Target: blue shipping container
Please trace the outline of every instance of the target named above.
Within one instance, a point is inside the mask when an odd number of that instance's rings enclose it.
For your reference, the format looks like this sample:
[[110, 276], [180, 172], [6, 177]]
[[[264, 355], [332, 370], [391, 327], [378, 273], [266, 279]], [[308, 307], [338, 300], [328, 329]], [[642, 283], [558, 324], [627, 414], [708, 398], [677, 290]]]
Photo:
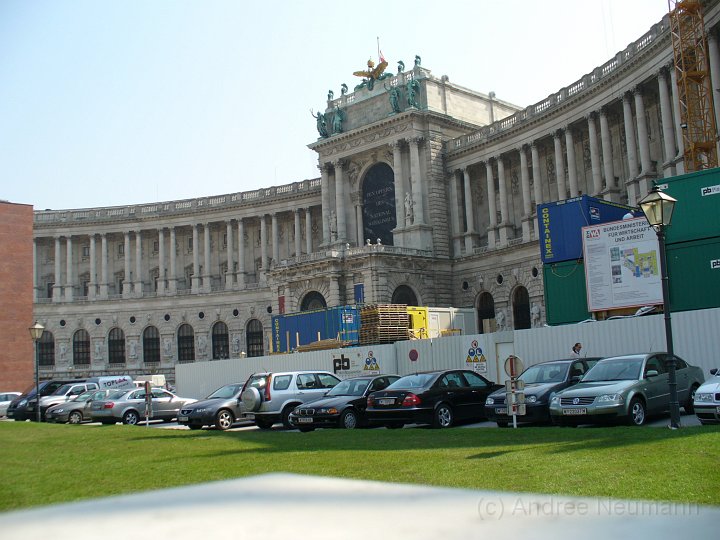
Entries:
[[632, 207], [595, 198], [585, 195], [580, 197], [538, 205], [537, 213], [541, 255], [543, 263], [553, 263], [583, 258], [582, 235], [582, 227], [621, 220], [627, 213], [633, 211]]
[[305, 345], [321, 340], [339, 338], [340, 340], [356, 344], [359, 338], [360, 319], [358, 310], [356, 306], [341, 306], [330, 308], [273, 316], [272, 320], [273, 338], [273, 352], [290, 352], [300, 345]]

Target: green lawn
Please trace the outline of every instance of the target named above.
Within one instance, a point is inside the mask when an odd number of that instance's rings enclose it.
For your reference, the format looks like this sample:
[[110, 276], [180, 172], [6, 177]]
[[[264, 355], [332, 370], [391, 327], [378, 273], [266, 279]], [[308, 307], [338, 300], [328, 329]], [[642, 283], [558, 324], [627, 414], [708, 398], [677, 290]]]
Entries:
[[465, 488], [711, 504], [720, 505], [720, 427], [689, 427], [676, 431], [660, 428], [557, 428], [487, 429], [321, 430], [310, 433], [275, 431], [218, 432], [157, 429], [135, 426], [79, 426], [0, 422], [0, 511], [10, 509], [281, 471], [293, 473]]

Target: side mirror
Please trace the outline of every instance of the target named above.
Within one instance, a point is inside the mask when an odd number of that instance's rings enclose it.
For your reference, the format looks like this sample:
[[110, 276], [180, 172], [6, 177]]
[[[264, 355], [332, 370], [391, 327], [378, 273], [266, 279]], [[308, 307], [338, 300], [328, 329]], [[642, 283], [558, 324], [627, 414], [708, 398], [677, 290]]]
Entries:
[[717, 375], [718, 373], [718, 369], [716, 368], [714, 368], [710, 370], [710, 374], [713, 375]]
[[658, 374], [659, 374], [657, 370], [648, 370], [646, 373], [646, 378], [648, 378], [658, 376]]

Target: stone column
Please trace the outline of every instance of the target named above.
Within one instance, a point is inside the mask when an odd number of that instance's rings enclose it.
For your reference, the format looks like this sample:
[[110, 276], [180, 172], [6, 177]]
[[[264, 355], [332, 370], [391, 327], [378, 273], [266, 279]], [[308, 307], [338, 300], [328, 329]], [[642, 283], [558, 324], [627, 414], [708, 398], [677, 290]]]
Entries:
[[321, 205], [322, 203], [321, 213], [322, 231], [323, 235], [321, 245], [324, 246], [331, 244], [331, 237], [329, 223], [329, 218], [331, 214], [332, 206], [331, 204], [329, 176], [328, 167], [325, 163], [320, 166], [321, 172]]
[[500, 245], [507, 245], [509, 239], [508, 228], [511, 224], [508, 208], [507, 189], [503, 156], [502, 155], [497, 158], [498, 170], [498, 180], [500, 204], [501, 220], [499, 232], [500, 236]]
[[101, 272], [100, 295], [100, 299], [108, 299], [108, 275], [109, 271], [108, 266], [108, 253], [107, 234], [102, 232], [101, 237]]
[[328, 307], [335, 305], [340, 305], [340, 289], [337, 275], [330, 275], [329, 278], [329, 290]]
[[309, 254], [313, 253], [312, 246], [312, 228], [311, 211], [310, 207], [305, 209], [305, 226], [306, 248], [306, 253]]
[[158, 258], [159, 262], [158, 269], [157, 294], [162, 296], [165, 292], [166, 288], [166, 275], [165, 250], [164, 229], [160, 227], [157, 232], [158, 234]]
[[612, 148], [612, 143], [606, 107], [601, 107], [600, 112], [601, 141], [603, 160], [603, 170], [605, 177], [606, 188], [603, 193], [604, 199], [618, 203], [620, 199], [617, 188], [614, 170]]
[[238, 285], [242, 287], [245, 283], [245, 242], [244, 238], [245, 234], [244, 222], [243, 218], [238, 218], [238, 270], [237, 277]]
[[535, 202], [536, 207], [534, 212], [537, 213], [537, 205], [543, 203], [542, 188], [542, 180], [539, 155], [537, 144], [533, 141], [531, 144], [531, 156], [533, 175], [533, 183]]
[[595, 118], [597, 114], [593, 111], [586, 116], [587, 124], [588, 122], [589, 141], [592, 177], [592, 196], [596, 197], [600, 196], [602, 189], [602, 176], [600, 163], [599, 148], [596, 123]]
[[38, 280], [38, 275], [37, 252], [37, 239], [33, 238], [33, 266], [32, 270], [33, 290], [33, 301], [36, 302], [38, 298], [38, 289], [39, 285]]
[[414, 138], [409, 141], [410, 153], [410, 165], [412, 193], [413, 207], [413, 225], [424, 224], [425, 222], [424, 215], [422, 189], [422, 181], [420, 167], [419, 146], [421, 138]]
[[637, 125], [637, 134], [641, 165], [640, 178], [638, 183], [639, 191], [638, 197], [643, 198], [649, 191], [647, 183], [651, 181], [648, 177], [653, 173], [650, 155], [650, 150], [647, 131], [647, 125], [642, 89], [639, 85], [635, 90], [634, 94]]
[[680, 105], [677, 87], [677, 74], [676, 69], [672, 68], [671, 71], [671, 85], [673, 105], [673, 110], [675, 122], [675, 128], [676, 144], [678, 151], [675, 161], [676, 171], [677, 175], [681, 175], [685, 173], [684, 158], [684, 138], [682, 130], [682, 122], [680, 109]]
[[465, 238], [465, 248], [467, 254], [473, 254], [473, 237], [476, 233], [474, 219], [474, 207], [472, 197], [472, 192], [469, 172], [467, 167], [462, 169], [465, 201], [465, 211], [467, 228]]
[[195, 294], [200, 292], [200, 251], [199, 239], [198, 224], [193, 224], [192, 227], [193, 255], [193, 274], [191, 278], [191, 292]]
[[566, 150], [568, 166], [568, 177], [570, 193], [570, 196], [574, 198], [579, 196], [579, 192], [577, 176], [577, 171], [575, 155], [574, 139], [572, 126], [568, 125], [565, 130]]
[[[401, 139], [391, 144], [393, 155], [393, 166], [395, 190], [396, 220], [396, 227], [400, 229], [406, 227], [404, 207], [404, 200], [406, 189], [402, 166], [402, 162]], [[361, 231], [359, 245], [364, 245], [363, 233]]]
[[347, 241], [346, 218], [345, 184], [343, 168], [344, 164], [341, 160], [333, 162], [335, 174], [335, 179], [336, 211], [337, 241], [340, 243], [344, 243]]
[[362, 204], [359, 200], [355, 205], [356, 227], [356, 246], [362, 246], [364, 242], [363, 236], [364, 231], [363, 208]]
[[212, 288], [211, 281], [212, 281], [211, 260], [211, 230], [209, 222], [203, 223], [204, 241], [204, 260], [202, 276], [203, 280], [203, 288], [205, 292], [211, 292]]
[[89, 257], [90, 259], [89, 264], [90, 270], [88, 294], [88, 298], [93, 301], [96, 297], [97, 287], [97, 277], [96, 254], [96, 242], [95, 233], [89, 235]]
[[496, 236], [497, 232], [497, 218], [496, 201], [495, 188], [492, 164], [491, 160], [486, 161], [486, 180], [489, 218], [488, 237], [488, 249], [494, 249], [497, 240]]
[[176, 231], [174, 226], [170, 228], [170, 276], [168, 286], [169, 284], [169, 291], [171, 294], [175, 294], [177, 290], [177, 264]]
[[294, 211], [294, 236], [295, 254], [295, 258], [297, 259], [302, 255], [301, 246], [301, 228], [300, 209], [296, 208]]
[[66, 273], [65, 300], [70, 303], [73, 299], [74, 285], [73, 258], [72, 236], [68, 235], [66, 238], [67, 257], [66, 262]]
[[123, 298], [130, 298], [132, 295], [131, 266], [130, 247], [130, 231], [124, 231], [124, 245], [123, 249], [124, 257], [124, 277], [122, 287], [122, 294]]
[[227, 269], [225, 277], [225, 290], [233, 290], [235, 280], [234, 277], [234, 255], [233, 228], [231, 220], [226, 220], [226, 241], [227, 263]]
[[636, 179], [638, 172], [635, 127], [635, 123], [632, 116], [632, 109], [630, 101], [631, 93], [628, 92], [623, 95], [623, 104], [624, 124], [626, 139], [628, 167], [629, 171], [625, 184], [628, 195], [628, 204], [634, 206], [637, 200], [637, 181]]
[[140, 298], [143, 294], [143, 284], [142, 261], [142, 235], [140, 230], [135, 231], [136, 253], [136, 267], [134, 284], [135, 286], [135, 295]]
[[449, 202], [451, 219], [451, 236], [453, 240], [453, 251], [455, 256], [458, 257], [462, 255], [462, 243], [460, 226], [459, 205], [460, 201], [459, 196], [460, 170], [456, 170], [451, 174], [450, 183], [450, 198]]
[[278, 225], [277, 213], [271, 213], [271, 225], [272, 247], [272, 257], [274, 266], [280, 264], [279, 238]]
[[[715, 105], [714, 109], [715, 117], [714, 116], [716, 131], [720, 126], [720, 55], [718, 49], [718, 41], [715, 29], [708, 31], [708, 52], [709, 58], [712, 94], [713, 101]], [[720, 148], [718, 148], [717, 152], [720, 157]]]
[[53, 302], [61, 302], [63, 289], [61, 282], [61, 251], [60, 236], [55, 236], [54, 241], [55, 245], [54, 250], [54, 259], [55, 257], [54, 271], [53, 298]]
[[518, 147], [520, 162], [521, 184], [523, 208], [522, 227], [523, 242], [529, 242], [531, 239], [532, 226], [531, 228], [532, 212], [529, 173], [528, 168], [527, 155], [525, 145]]
[[261, 251], [261, 269], [264, 273], [268, 268], [268, 264], [267, 257], [268, 259], [267, 246], [267, 226], [266, 222], [265, 215], [260, 215]]
[[553, 135], [556, 179], [558, 194], [558, 200], [563, 200], [567, 199], [567, 190], [565, 180], [564, 167], [564, 163], [561, 138], [562, 132], [561, 130], [557, 130]]
[[658, 75], [659, 98], [660, 102], [664, 156], [665, 158], [662, 165], [663, 173], [663, 177], [668, 177], [675, 176], [675, 170], [673, 163], [676, 153], [673, 128], [672, 111], [668, 86], [667, 76], [668, 68], [664, 67], [659, 70]]

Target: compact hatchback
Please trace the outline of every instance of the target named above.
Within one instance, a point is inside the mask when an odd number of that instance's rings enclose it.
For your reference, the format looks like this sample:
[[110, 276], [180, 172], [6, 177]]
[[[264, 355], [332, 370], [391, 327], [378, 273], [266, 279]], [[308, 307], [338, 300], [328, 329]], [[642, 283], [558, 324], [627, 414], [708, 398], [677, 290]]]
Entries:
[[260, 429], [269, 429], [280, 420], [287, 429], [293, 428], [289, 418], [291, 413], [298, 405], [321, 398], [332, 388], [336, 386], [340, 381], [338, 377], [331, 373], [323, 371], [296, 371], [290, 372], [270, 373], [266, 372], [253, 374], [246, 382], [242, 392], [241, 397], [245, 410], [243, 419], [253, 421]]
[[[145, 388], [130, 390], [119, 390], [111, 392], [105, 399], [92, 402], [91, 415], [93, 421], [99, 421], [104, 424], [113, 424], [120, 421], [125, 424], [134, 425], [146, 417], [146, 393]], [[162, 388], [151, 388], [151, 409], [148, 416], [150, 420], [159, 419], [168, 422], [177, 417], [179, 410], [187, 404], [195, 402], [195, 399], [180, 397]]]

